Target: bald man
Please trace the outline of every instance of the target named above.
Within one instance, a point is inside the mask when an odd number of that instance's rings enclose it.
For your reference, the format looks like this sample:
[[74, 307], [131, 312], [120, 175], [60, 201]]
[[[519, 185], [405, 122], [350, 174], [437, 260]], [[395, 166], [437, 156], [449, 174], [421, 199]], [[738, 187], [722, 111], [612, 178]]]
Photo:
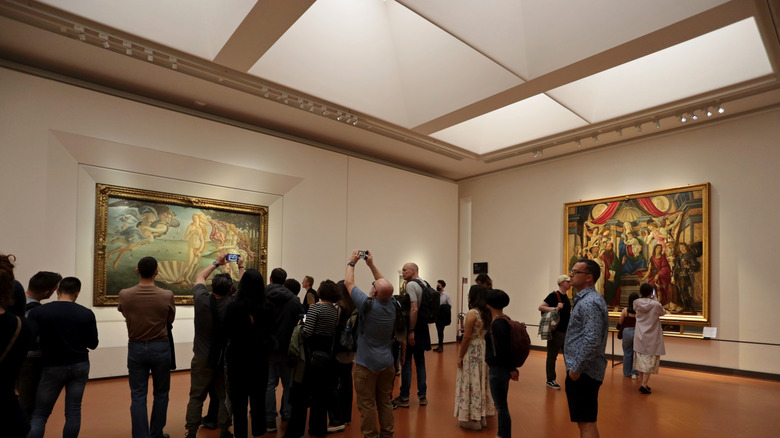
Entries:
[[[375, 280], [372, 284], [369, 294], [362, 292], [355, 284], [355, 265], [360, 259], [360, 251], [356, 250], [350, 254], [345, 275], [345, 285], [351, 296], [356, 308], [361, 309], [360, 333], [355, 361], [354, 380], [358, 407], [361, 417], [361, 431], [364, 437], [392, 437], [394, 432], [393, 408], [390, 399], [395, 372], [392, 349], [396, 312], [401, 312], [400, 307], [393, 297], [393, 286], [381, 273], [374, 264], [371, 252], [366, 250], [365, 260], [372, 273]], [[363, 315], [363, 305], [370, 297], [373, 299]], [[377, 425], [377, 414], [379, 422], [379, 429]]]

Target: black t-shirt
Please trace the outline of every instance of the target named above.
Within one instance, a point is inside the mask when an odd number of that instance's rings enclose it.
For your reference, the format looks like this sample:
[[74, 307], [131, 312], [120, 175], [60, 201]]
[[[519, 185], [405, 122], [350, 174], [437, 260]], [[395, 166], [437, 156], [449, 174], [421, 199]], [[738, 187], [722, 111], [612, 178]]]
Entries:
[[[12, 347], [0, 364], [0, 406], [6, 407], [11, 400], [15, 400], [15, 381], [18, 375], [23, 361], [25, 360], [27, 352], [33, 342], [33, 335], [31, 330], [27, 324], [25, 319], [21, 317], [22, 324], [20, 332]], [[0, 315], [0, 356], [6, 349], [11, 339], [16, 331], [18, 322], [16, 315], [6, 312]], [[3, 418], [3, 414], [8, 412], [0, 412], [0, 418]]]
[[54, 301], [49, 303], [36, 307], [29, 312], [28, 318], [35, 332], [39, 336], [44, 366], [65, 366], [88, 361], [88, 349], [95, 349], [98, 344], [98, 335], [95, 316], [92, 310], [73, 302], [65, 301]]
[[490, 366], [497, 366], [505, 369], [511, 371], [515, 369], [514, 362], [514, 357], [512, 352], [511, 333], [511, 327], [508, 321], [503, 318], [495, 318], [491, 324], [490, 331], [485, 335], [486, 345], [485, 362]]
[[552, 291], [544, 300], [549, 307], [557, 307], [558, 303], [558, 294], [560, 294], [560, 299], [564, 304], [563, 309], [560, 310], [560, 321], [555, 330], [556, 331], [565, 333], [568, 326], [571, 313], [571, 306], [570, 301], [567, 295], [558, 291]]

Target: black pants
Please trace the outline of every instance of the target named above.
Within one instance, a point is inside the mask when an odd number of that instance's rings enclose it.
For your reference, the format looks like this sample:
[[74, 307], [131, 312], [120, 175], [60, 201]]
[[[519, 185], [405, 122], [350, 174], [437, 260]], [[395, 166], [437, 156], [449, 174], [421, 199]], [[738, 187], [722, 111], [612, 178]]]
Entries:
[[248, 415], [247, 408], [249, 407], [251, 415], [251, 428], [252, 436], [261, 436], [266, 433], [265, 410], [265, 400], [268, 378], [268, 366], [266, 361], [234, 361], [234, 366], [228, 365], [227, 369], [228, 395], [231, 411], [233, 418], [234, 434], [236, 438], [246, 438], [248, 434]]

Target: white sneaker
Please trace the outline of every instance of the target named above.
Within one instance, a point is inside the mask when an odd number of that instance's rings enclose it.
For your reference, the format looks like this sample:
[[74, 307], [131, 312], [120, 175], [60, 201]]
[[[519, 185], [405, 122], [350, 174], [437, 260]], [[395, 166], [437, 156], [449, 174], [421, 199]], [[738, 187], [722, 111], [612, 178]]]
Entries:
[[636, 374], [632, 374], [631, 377], [632, 380], [637, 380], [637, 378], [638, 378]]

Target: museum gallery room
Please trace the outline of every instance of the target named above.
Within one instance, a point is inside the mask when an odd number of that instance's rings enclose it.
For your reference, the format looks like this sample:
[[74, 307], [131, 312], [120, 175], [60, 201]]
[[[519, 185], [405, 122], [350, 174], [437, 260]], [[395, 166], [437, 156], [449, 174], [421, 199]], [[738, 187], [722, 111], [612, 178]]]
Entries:
[[[508, 403], [515, 435], [534, 437], [578, 436], [578, 425], [570, 421], [565, 392], [545, 387], [546, 341], [539, 336], [540, 304], [580, 257], [597, 261], [603, 274], [595, 286], [608, 306], [607, 369], [599, 394], [598, 428], [603, 436], [666, 437], [772, 436], [780, 426], [780, 331], [777, 326], [780, 227], [772, 224], [780, 214], [780, 3], [776, 0], [491, 0], [138, 0], [134, 1], [0, 0], [0, 172], [3, 176], [0, 253], [16, 255], [15, 276], [25, 286], [38, 270], [79, 277], [83, 286], [77, 301], [96, 315], [100, 345], [90, 355], [90, 371], [82, 406], [81, 437], [125, 437], [131, 433], [127, 326], [117, 307], [118, 290], [136, 283], [134, 269], [141, 256], [154, 255], [161, 263], [157, 285], [176, 293], [176, 317], [172, 330], [178, 367], [173, 371], [165, 433], [184, 437], [194, 333], [193, 276], [231, 246], [267, 278], [273, 268], [283, 267], [290, 277], [341, 280], [352, 249], [370, 249], [377, 267], [400, 292], [403, 264], [414, 261], [423, 280], [445, 280], [453, 305], [452, 324], [445, 328], [443, 354], [426, 353], [429, 405], [394, 409], [395, 436], [497, 436], [497, 419], [491, 416], [481, 433], [462, 429], [453, 415], [460, 329], [457, 314], [468, 310], [466, 295], [479, 269], [511, 297], [504, 313], [526, 323], [533, 347], [517, 382], [510, 382]], [[623, 345], [615, 330], [619, 314], [642, 283], [652, 283], [667, 314], [661, 318], [665, 350], [650, 396], [638, 393], [640, 382], [623, 376]], [[137, 221], [155, 221], [165, 229], [135, 245], [127, 235]], [[64, 392], [48, 420], [46, 437], [61, 436]], [[204, 229], [205, 249], [188, 257], [187, 229]], [[370, 270], [358, 263], [355, 283], [368, 291], [373, 280]], [[361, 437], [358, 408], [353, 405], [353, 422], [340, 435]], [[558, 383], [564, 386], [565, 363], [557, 356]], [[219, 431], [200, 428], [197, 437], [219, 437]]]

